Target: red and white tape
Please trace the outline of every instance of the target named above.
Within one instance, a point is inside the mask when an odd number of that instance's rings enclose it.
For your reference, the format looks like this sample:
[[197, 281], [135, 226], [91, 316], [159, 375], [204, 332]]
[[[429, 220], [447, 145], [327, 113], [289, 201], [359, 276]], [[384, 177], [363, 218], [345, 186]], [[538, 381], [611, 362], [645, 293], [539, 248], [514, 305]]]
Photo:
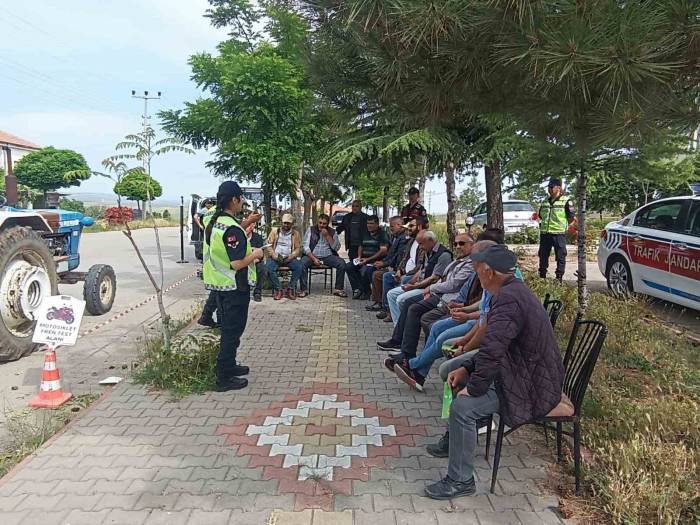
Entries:
[[[105, 321], [94, 326], [80, 333], [80, 336], [83, 337], [91, 334], [114, 321], [119, 319], [139, 308], [151, 302], [157, 298], [157, 294], [153, 294], [142, 301], [131, 306], [114, 315]], [[167, 287], [163, 289], [163, 293], [167, 293], [193, 277], [198, 273], [196, 271], [180, 280], [176, 281]]]

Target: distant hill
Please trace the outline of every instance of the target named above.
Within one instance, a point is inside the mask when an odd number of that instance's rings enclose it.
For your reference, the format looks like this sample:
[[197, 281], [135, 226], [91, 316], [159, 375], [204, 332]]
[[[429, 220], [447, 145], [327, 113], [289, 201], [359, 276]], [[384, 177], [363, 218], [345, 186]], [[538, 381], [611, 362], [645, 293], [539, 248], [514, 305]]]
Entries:
[[[75, 193], [71, 193], [67, 196], [72, 199], [78, 200], [89, 206], [114, 206], [116, 203], [116, 197], [114, 194], [106, 193], [84, 193], [79, 192]], [[180, 204], [180, 200], [176, 198], [163, 197], [153, 200], [153, 207], [178, 207]], [[126, 204], [131, 204], [135, 205], [134, 201], [122, 201]], [[187, 206], [187, 198], [185, 203]]]

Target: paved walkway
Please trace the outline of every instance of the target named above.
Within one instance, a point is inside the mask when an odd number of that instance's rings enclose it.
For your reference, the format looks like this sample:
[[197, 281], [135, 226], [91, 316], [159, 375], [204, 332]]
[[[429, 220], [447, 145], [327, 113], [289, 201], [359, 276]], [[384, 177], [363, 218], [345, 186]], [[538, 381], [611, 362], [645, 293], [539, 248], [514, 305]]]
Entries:
[[261, 305], [254, 302], [241, 356], [244, 363], [251, 366], [250, 387], [243, 391], [192, 396], [178, 401], [126, 381], [68, 429], [0, 482], [0, 513], [3, 525], [18, 523], [67, 524], [138, 523], [267, 525], [356, 524], [455, 524], [564, 523], [557, 514], [558, 499], [539, 489], [548, 464], [537, 433], [523, 430], [506, 440], [496, 495], [487, 494], [491, 468], [483, 456], [483, 437], [477, 463], [478, 495], [439, 503], [422, 496], [424, 485], [445, 475], [446, 460], [429, 457], [423, 446], [438, 439], [446, 425], [439, 417], [441, 385], [436, 373], [429, 378], [425, 394], [415, 393], [382, 367], [383, 354], [375, 349], [375, 342], [388, 336], [389, 326], [363, 311], [364, 304], [316, 292], [304, 300], [275, 302], [266, 297]]

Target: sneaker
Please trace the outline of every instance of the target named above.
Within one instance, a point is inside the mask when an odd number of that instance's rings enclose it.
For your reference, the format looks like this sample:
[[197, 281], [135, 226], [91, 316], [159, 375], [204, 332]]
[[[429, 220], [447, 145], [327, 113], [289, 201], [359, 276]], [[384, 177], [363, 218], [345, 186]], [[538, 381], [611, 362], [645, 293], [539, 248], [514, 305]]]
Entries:
[[391, 315], [389, 315], [383, 319], [383, 322], [388, 323], [392, 323], [393, 321]]
[[365, 306], [365, 310], [372, 312], [378, 312], [383, 311], [383, 307], [381, 304], [377, 303], [373, 303], [372, 305]]
[[452, 480], [449, 476], [447, 476], [438, 482], [428, 486], [425, 489], [425, 494], [430, 498], [438, 500], [445, 500], [465, 496], [473, 495], [476, 491], [476, 486], [473, 477], [465, 482], [460, 482]]
[[353, 293], [352, 298], [356, 300], [358, 300], [360, 299], [362, 295], [362, 291], [360, 290], [353, 290]]
[[377, 319], [383, 319], [387, 318], [388, 315], [389, 317], [389, 312], [386, 310], [382, 309], [376, 316]]
[[197, 323], [202, 326], [204, 326], [210, 328], [215, 328], [218, 326], [214, 319], [210, 317], [206, 317], [202, 316], [198, 319]]
[[424, 377], [416, 371], [410, 368], [407, 360], [403, 360], [403, 362], [397, 362], [394, 367], [394, 371], [399, 379], [418, 391], [423, 393], [424, 389], [423, 386], [425, 381]]
[[283, 299], [284, 295], [284, 292], [281, 290], [276, 290], [274, 293], [274, 300], [279, 300]]
[[256, 302], [261, 302], [262, 300], [262, 298], [261, 293], [255, 293], [253, 297], [253, 300]]
[[241, 376], [248, 375], [250, 370], [248, 366], [238, 364], [234, 366], [231, 370], [231, 375], [234, 376]]
[[430, 444], [426, 446], [426, 450], [431, 456], [440, 458], [444, 458], [449, 457], [449, 431], [447, 431], [440, 439], [438, 443], [434, 444]]
[[386, 340], [388, 341], [377, 342], [378, 349], [385, 351], [392, 351], [401, 349], [401, 343], [397, 342], [392, 339]]
[[232, 390], [238, 390], [244, 388], [248, 385], [248, 380], [244, 378], [234, 377], [229, 377], [231, 378], [217, 380], [216, 385], [216, 390], [219, 392], [224, 392]]
[[387, 369], [393, 373], [394, 371], [394, 367], [396, 363], [393, 356], [390, 356], [384, 359], [384, 365]]
[[296, 298], [296, 294], [294, 289], [289, 288], [288, 290], [287, 288], [287, 298], [291, 300], [295, 300]]

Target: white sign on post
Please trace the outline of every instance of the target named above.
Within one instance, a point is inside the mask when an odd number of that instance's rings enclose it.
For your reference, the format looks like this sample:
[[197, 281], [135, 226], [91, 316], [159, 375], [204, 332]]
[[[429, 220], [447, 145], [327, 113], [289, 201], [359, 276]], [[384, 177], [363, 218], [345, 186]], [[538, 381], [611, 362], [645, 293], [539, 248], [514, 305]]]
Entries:
[[32, 341], [41, 344], [45, 344], [54, 349], [59, 346], [71, 346], [76, 343], [85, 307], [85, 302], [70, 296], [58, 295], [47, 297], [43, 300], [40, 306], [35, 312], [36, 324]]

